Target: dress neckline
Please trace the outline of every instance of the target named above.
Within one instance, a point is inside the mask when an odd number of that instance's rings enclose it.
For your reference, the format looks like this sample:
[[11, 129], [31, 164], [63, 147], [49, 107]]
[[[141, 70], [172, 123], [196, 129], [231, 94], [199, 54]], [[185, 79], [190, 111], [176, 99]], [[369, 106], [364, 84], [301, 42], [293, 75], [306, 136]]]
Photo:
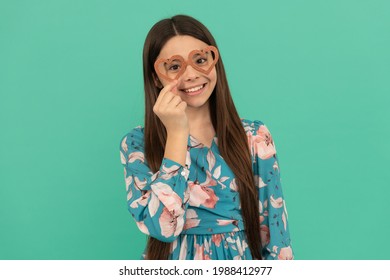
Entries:
[[189, 133], [188, 142], [188, 146], [194, 148], [201, 148], [206, 147], [204, 148], [210, 149], [215, 145], [217, 145], [217, 135], [215, 134], [210, 145], [210, 147], [206, 146], [205, 144], [201, 142], [195, 137], [190, 134]]

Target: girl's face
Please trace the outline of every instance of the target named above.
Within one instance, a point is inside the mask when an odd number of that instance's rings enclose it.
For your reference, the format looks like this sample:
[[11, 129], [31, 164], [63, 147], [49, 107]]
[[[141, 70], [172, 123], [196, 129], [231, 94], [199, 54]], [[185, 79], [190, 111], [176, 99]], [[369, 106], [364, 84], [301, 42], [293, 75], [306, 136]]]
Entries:
[[[212, 93], [215, 87], [217, 79], [217, 75], [215, 67], [207, 74], [198, 71], [190, 65], [187, 65], [186, 69], [178, 79], [177, 88], [177, 94], [186, 102], [189, 107], [199, 108], [207, 104], [208, 100]], [[186, 59], [187, 59], [192, 50], [201, 50], [209, 46], [206, 43], [191, 36], [185, 35], [179, 35], [168, 40], [161, 50], [157, 59], [162, 58], [167, 59], [173, 57], [171, 56], [179, 55]], [[165, 87], [170, 81], [159, 75], [158, 77], [162, 85]]]

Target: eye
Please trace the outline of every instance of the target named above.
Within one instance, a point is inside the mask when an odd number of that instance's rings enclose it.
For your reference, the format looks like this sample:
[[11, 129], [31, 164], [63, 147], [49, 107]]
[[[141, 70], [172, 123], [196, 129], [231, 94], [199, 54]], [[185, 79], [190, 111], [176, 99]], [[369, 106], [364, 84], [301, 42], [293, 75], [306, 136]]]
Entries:
[[198, 58], [196, 61], [197, 64], [203, 64], [207, 62], [207, 58]]
[[172, 64], [174, 65], [170, 65], [168, 68], [168, 71], [178, 71], [180, 67], [180, 65], [176, 64]]

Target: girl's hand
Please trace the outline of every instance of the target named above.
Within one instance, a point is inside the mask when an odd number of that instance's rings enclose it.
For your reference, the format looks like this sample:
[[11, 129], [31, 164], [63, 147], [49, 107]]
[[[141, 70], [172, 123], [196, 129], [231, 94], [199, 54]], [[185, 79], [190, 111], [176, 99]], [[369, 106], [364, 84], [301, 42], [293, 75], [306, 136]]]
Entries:
[[156, 114], [164, 125], [166, 129], [168, 134], [188, 134], [189, 130], [188, 119], [185, 111], [187, 106], [187, 103], [183, 101], [177, 93], [177, 80], [176, 80], [166, 85], [161, 91], [159, 95], [153, 108], [154, 113]]

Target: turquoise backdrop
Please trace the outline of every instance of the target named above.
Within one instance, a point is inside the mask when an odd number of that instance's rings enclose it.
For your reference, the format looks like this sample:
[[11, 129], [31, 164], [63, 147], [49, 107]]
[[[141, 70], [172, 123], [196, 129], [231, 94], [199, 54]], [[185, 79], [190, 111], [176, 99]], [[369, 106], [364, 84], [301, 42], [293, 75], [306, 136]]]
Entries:
[[42, 0], [38, 1], [2, 0], [0, 7], [0, 259], [138, 259], [145, 245], [145, 237], [137, 228], [127, 210], [124, 177], [119, 155], [119, 140], [132, 128], [143, 123], [142, 45], [148, 31], [157, 20], [181, 13], [190, 15], [202, 21], [215, 36], [224, 61], [233, 97], [241, 117], [262, 120], [272, 132], [277, 148], [296, 259], [389, 259], [390, 213], [388, 203], [390, 192], [389, 106], [390, 102], [390, 2], [386, 0], [270, 1], [218, 1], [200, 0], [142, 1]]

